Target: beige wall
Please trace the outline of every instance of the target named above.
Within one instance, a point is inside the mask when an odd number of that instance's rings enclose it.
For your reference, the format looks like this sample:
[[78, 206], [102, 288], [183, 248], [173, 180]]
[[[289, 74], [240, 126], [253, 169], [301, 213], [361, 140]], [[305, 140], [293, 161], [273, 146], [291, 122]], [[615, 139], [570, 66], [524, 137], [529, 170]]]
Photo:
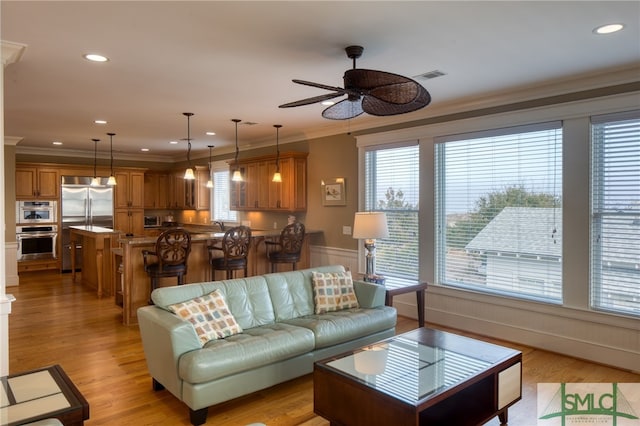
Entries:
[[16, 147], [12, 145], [4, 145], [4, 171], [5, 187], [4, 191], [5, 203], [5, 222], [6, 226], [5, 237], [5, 242], [16, 242], [15, 232], [16, 228], [15, 199], [15, 157]]
[[[358, 241], [353, 239], [350, 235], [343, 235], [343, 226], [353, 227], [354, 214], [358, 207], [358, 152], [355, 139], [351, 135], [344, 134], [328, 137], [309, 140], [308, 175], [308, 190], [306, 226], [311, 229], [319, 229], [323, 230], [322, 238], [311, 242], [315, 244], [330, 247], [349, 249], [356, 249]], [[322, 206], [321, 183], [323, 179], [341, 177], [345, 179], [346, 201], [346, 206]]]

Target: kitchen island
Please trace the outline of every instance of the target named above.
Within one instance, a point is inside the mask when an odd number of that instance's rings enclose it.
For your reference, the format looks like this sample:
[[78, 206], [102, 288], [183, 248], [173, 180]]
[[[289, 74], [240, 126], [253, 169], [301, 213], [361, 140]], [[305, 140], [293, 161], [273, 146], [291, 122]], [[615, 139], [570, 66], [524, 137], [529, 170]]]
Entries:
[[[98, 298], [105, 296], [112, 296], [114, 293], [110, 285], [104, 286], [111, 282], [111, 273], [112, 269], [110, 251], [111, 247], [116, 247], [121, 232], [112, 229], [96, 226], [88, 225], [90, 226], [70, 226], [70, 247], [76, 247], [77, 243], [82, 243], [82, 262], [81, 283], [89, 288], [96, 289]], [[71, 259], [72, 281], [76, 283], [76, 251], [71, 249]], [[108, 253], [105, 257], [105, 249]]]
[[[154, 250], [157, 237], [153, 236], [137, 237], [131, 237], [121, 236], [118, 241], [119, 247], [113, 249], [113, 260], [111, 285], [114, 289], [116, 303], [123, 308], [123, 324], [128, 325], [137, 324], [137, 308], [148, 304], [150, 292], [150, 280], [144, 269], [142, 250]], [[209, 261], [208, 246], [222, 239], [225, 233], [221, 232], [208, 231], [202, 228], [184, 226], [191, 234], [191, 250], [188, 261], [188, 271], [185, 277], [185, 283], [194, 283], [225, 279], [227, 274], [223, 271], [216, 271], [216, 275], [212, 277]], [[266, 246], [263, 242], [267, 239], [278, 239], [281, 230], [264, 231], [260, 230], [252, 230], [252, 238], [248, 260], [248, 276], [264, 274], [270, 272], [270, 265], [266, 257]], [[298, 269], [308, 268], [310, 264], [309, 255], [309, 235], [316, 231], [307, 231], [304, 242], [300, 261], [296, 264]], [[159, 286], [169, 286], [176, 285], [177, 281], [175, 277], [168, 277], [159, 279]], [[278, 271], [290, 269], [290, 264], [279, 265]], [[236, 276], [241, 277], [243, 272], [239, 271]]]

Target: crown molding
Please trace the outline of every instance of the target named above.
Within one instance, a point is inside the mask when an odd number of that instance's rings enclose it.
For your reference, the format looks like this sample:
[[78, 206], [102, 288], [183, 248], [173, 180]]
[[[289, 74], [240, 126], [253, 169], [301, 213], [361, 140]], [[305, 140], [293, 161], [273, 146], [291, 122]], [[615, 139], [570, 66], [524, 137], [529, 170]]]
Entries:
[[2, 40], [1, 43], [2, 59], [3, 67], [6, 67], [8, 65], [19, 61], [27, 47], [27, 45], [25, 44], [13, 42]]
[[4, 145], [15, 146], [21, 141], [23, 140], [23, 137], [5, 136], [4, 137]]

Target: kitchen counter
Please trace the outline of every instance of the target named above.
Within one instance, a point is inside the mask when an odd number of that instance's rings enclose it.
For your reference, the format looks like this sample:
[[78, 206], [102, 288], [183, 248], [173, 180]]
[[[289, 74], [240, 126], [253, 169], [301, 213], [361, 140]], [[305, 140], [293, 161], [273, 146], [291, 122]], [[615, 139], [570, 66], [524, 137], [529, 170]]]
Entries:
[[[83, 265], [82, 263], [81, 281], [83, 285], [96, 289], [98, 297], [107, 296], [111, 296], [113, 293], [111, 286], [104, 287], [104, 283], [110, 283], [112, 266], [111, 263], [111, 256], [104, 256], [104, 250], [117, 246], [120, 232], [107, 228], [88, 225], [90, 226], [70, 226], [70, 241], [71, 247], [75, 247], [77, 243], [82, 243]], [[76, 270], [76, 251], [71, 249], [71, 259], [72, 281], [76, 282], [77, 275]]]
[[[116, 295], [116, 303], [123, 307], [123, 324], [128, 325], [137, 324], [137, 309], [142, 306], [147, 305], [150, 295], [150, 280], [144, 269], [142, 250], [153, 250], [158, 236], [138, 236], [130, 237], [120, 234], [117, 241], [119, 246], [117, 249], [112, 249], [114, 262], [112, 269], [112, 277], [121, 276], [121, 279], [112, 279], [113, 290]], [[188, 271], [184, 278], [184, 283], [195, 283], [226, 279], [225, 271], [217, 271], [213, 277], [209, 261], [209, 255], [208, 246], [222, 239], [224, 233], [211, 226], [190, 226], [185, 224], [184, 228], [191, 232], [191, 249], [187, 267]], [[252, 240], [248, 260], [248, 276], [264, 274], [270, 272], [270, 266], [266, 256], [266, 239], [277, 239], [282, 230], [252, 230]], [[297, 265], [298, 270], [310, 267], [309, 239], [311, 235], [322, 231], [307, 230], [300, 260]], [[159, 279], [159, 286], [170, 286], [178, 284], [175, 277], [168, 277]], [[284, 270], [290, 269], [291, 265], [280, 264], [277, 269]], [[237, 275], [242, 276], [241, 272]]]

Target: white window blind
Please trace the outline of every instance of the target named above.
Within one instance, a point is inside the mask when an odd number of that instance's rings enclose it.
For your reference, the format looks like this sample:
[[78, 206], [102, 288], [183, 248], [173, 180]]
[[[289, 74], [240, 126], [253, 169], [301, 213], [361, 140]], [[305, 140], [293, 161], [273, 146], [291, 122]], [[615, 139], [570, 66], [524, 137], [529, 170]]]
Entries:
[[419, 188], [419, 146], [408, 146], [373, 149], [365, 152], [365, 208], [369, 211], [382, 211], [386, 212], [390, 237], [376, 241], [376, 273], [384, 275], [412, 279], [419, 279], [418, 228]]
[[238, 222], [237, 212], [230, 209], [230, 177], [228, 164], [224, 161], [219, 161], [217, 162], [212, 162], [211, 169], [212, 179], [214, 186], [212, 192], [211, 215], [212, 220], [235, 222]]
[[560, 122], [554, 122], [445, 137], [436, 139], [436, 162], [437, 278], [441, 284], [462, 287], [484, 292], [505, 294], [516, 297], [558, 303], [562, 300], [561, 278], [562, 272], [562, 181], [562, 131]]
[[593, 308], [624, 314], [640, 316], [640, 110], [629, 113], [596, 117], [592, 118], [592, 154], [591, 271], [591, 302]]

